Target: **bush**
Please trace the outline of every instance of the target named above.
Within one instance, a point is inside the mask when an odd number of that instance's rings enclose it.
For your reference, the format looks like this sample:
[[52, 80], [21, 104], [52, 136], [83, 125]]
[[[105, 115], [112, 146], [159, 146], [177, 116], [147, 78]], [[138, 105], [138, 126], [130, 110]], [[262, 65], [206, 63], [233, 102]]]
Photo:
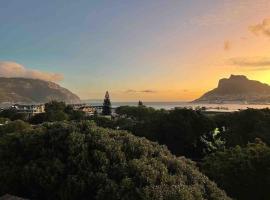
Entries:
[[223, 188], [228, 194], [235, 198], [239, 200], [268, 200], [270, 196], [270, 189], [269, 191], [270, 183], [270, 148], [259, 140], [257, 140], [256, 143], [251, 143], [244, 147], [236, 146], [235, 148], [226, 150], [222, 152], [218, 152], [213, 154], [206, 157], [202, 166], [202, 171], [212, 179], [217, 182], [219, 186]]
[[218, 189], [216, 185], [198, 171], [193, 162], [184, 158], [177, 158], [170, 153], [165, 147], [149, 141], [143, 138], [138, 138], [124, 131], [116, 131], [96, 127], [93, 123], [89, 122], [71, 123], [61, 122], [40, 125], [30, 129], [25, 129], [21, 132], [4, 133], [0, 135], [0, 195], [8, 193], [27, 198], [34, 199], [94, 199], [98, 200], [113, 199], [134, 200], [147, 199], [151, 200], [160, 199], [206, 200], [212, 200], [229, 199], [222, 190]]
[[[125, 107], [120, 107], [115, 111], [120, 115], [120, 119], [117, 122], [118, 126], [122, 129], [130, 131], [135, 135], [145, 137], [150, 140], [159, 142], [160, 144], [164, 144], [168, 147], [171, 152], [177, 155], [183, 155], [190, 158], [195, 159], [201, 159], [205, 154], [207, 147], [205, 142], [202, 142], [202, 138], [208, 139], [214, 132], [216, 126], [214, 122], [199, 111], [195, 111], [190, 109], [175, 109], [170, 111], [160, 110], [155, 110], [151, 108], [143, 107], [135, 107], [123, 106]], [[129, 121], [122, 121], [123, 118]]]
[[268, 145], [270, 145], [270, 109], [263, 109], [259, 110], [255, 109], [246, 109], [248, 110], [221, 115], [217, 115], [214, 119], [216, 123], [221, 130], [225, 129], [222, 134], [223, 139], [226, 141], [226, 147], [234, 147], [238, 145], [243, 146], [247, 145], [250, 142], [254, 142], [255, 138], [259, 138]]

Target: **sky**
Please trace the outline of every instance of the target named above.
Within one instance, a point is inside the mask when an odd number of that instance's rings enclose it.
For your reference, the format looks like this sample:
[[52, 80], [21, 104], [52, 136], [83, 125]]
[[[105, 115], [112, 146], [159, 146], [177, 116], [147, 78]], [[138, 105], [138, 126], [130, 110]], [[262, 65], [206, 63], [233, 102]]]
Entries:
[[216, 87], [219, 79], [228, 77], [232, 74], [245, 75], [249, 78], [270, 84], [270, 0], [136, 0], [75, 0], [0, 0], [0, 76], [36, 78], [56, 82], [74, 92], [82, 99], [103, 99], [106, 90], [110, 91], [111, 99], [115, 101], [188, 101], [198, 98], [205, 92]]

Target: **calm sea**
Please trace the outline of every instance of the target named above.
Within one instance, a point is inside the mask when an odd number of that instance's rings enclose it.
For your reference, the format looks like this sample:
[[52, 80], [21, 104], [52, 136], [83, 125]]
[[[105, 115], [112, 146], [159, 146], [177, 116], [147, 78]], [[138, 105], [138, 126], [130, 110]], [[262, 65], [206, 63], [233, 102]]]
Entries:
[[[177, 107], [180, 108], [193, 108], [193, 109], [205, 107], [208, 111], [215, 111], [230, 112], [247, 109], [248, 108], [261, 109], [266, 108], [270, 108], [270, 104], [265, 105], [247, 104], [199, 104], [187, 102], [143, 102], [144, 105], [148, 107], [152, 107], [156, 109], [164, 109], [169, 110]], [[112, 102], [112, 107], [127, 106], [137, 106], [139, 102]], [[102, 101], [97, 101], [95, 102], [86, 102], [89, 104], [94, 106], [98, 106], [102, 105]]]
[[[157, 109], [163, 109], [168, 110], [176, 108], [190, 108], [194, 109], [199, 108], [204, 108], [208, 111], [232, 112], [235, 111], [243, 110], [248, 108], [261, 109], [266, 108], [270, 108], [270, 104], [264, 104], [266, 105], [260, 104], [261, 105], [251, 104], [201, 104], [186, 102], [143, 102], [144, 106], [151, 107]], [[139, 102], [113, 102], [112, 100], [112, 107], [115, 108], [121, 106], [137, 106]], [[97, 106], [102, 106], [103, 101], [97, 100], [93, 101], [91, 100], [82, 101], [88, 105]], [[6, 108], [10, 106], [10, 104], [0, 104], [0, 108]]]

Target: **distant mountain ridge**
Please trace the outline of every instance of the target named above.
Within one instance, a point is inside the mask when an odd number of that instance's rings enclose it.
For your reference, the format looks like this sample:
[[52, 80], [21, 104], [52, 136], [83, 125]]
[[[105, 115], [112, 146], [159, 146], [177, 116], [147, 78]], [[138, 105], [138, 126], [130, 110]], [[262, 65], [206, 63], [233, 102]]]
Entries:
[[224, 78], [219, 81], [218, 87], [206, 93], [200, 98], [195, 100], [194, 102], [199, 103], [249, 103], [266, 104], [270, 103], [270, 85], [262, 83], [258, 81], [253, 80], [249, 80], [246, 76], [240, 75], [231, 75], [228, 79]]
[[0, 77], [0, 103], [44, 103], [52, 100], [63, 101], [67, 103], [80, 103], [80, 98], [76, 95], [68, 90], [55, 83], [41, 80], [37, 79], [21, 78], [10, 78]]

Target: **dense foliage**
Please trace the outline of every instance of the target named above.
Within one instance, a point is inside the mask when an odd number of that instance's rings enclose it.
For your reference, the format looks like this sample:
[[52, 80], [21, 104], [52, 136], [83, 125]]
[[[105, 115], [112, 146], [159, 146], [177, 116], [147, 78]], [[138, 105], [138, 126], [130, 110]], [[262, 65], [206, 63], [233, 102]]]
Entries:
[[270, 146], [270, 109], [248, 109], [238, 112], [230, 113], [222, 115], [217, 115], [214, 119], [218, 127], [223, 131], [221, 135], [226, 143], [226, 147], [235, 147], [236, 145], [245, 146], [250, 142], [254, 142], [256, 138], [260, 138], [264, 142]]
[[25, 120], [26, 122], [27, 118], [27, 115], [23, 113], [17, 113], [17, 111], [13, 108], [8, 108], [10, 109], [6, 109], [0, 112], [0, 117], [3, 118], [7, 118], [11, 120]]
[[143, 106], [133, 107], [125, 106], [117, 108], [116, 112], [120, 115], [120, 119], [117, 120], [117, 126], [121, 129], [129, 130], [134, 134], [138, 136], [142, 136], [154, 141], [157, 141], [161, 144], [165, 144], [175, 155], [184, 155], [190, 158], [199, 159], [203, 157], [209, 148], [204, 141], [209, 140], [209, 142], [214, 142], [212, 136], [215, 129], [215, 123], [199, 111], [195, 111], [190, 109], [175, 109], [170, 111], [160, 110], [156, 110], [152, 108], [148, 108]]
[[256, 143], [251, 143], [244, 147], [236, 146], [235, 148], [226, 150], [222, 152], [218, 152], [213, 154], [206, 157], [202, 167], [203, 172], [207, 175], [212, 179], [217, 182], [219, 186], [223, 188], [228, 194], [235, 198], [239, 200], [269, 200], [270, 194], [270, 150], [269, 146], [268, 146], [257, 139]]
[[0, 117], [0, 124], [7, 124], [10, 120], [11, 119], [7, 118]]
[[[269, 147], [270, 143], [270, 109], [264, 109], [260, 110], [250, 109], [232, 113], [210, 115], [200, 110], [183, 109], [165, 110], [156, 110], [139, 103], [137, 107], [123, 106], [116, 109], [117, 116], [109, 117], [98, 114], [88, 118], [82, 111], [76, 111], [71, 107], [62, 102], [54, 101], [46, 104], [45, 113], [36, 115], [28, 121], [32, 124], [44, 124], [36, 126], [25, 123], [25, 117], [11, 108], [0, 113], [0, 185], [0, 193], [7, 192], [36, 199], [84, 199], [88, 198], [97, 199], [129, 199], [130, 195], [136, 199], [220, 199], [215, 197], [208, 197], [209, 193], [201, 181], [205, 180], [190, 161], [173, 157], [165, 148], [148, 141], [143, 137], [167, 146], [173, 154], [182, 155], [197, 161], [203, 172], [216, 182], [233, 197], [239, 200], [257, 199], [262, 200], [269, 199], [270, 193], [266, 190], [270, 185], [269, 177], [270, 161]], [[97, 125], [115, 130], [111, 130], [99, 128], [88, 122], [78, 122], [86, 119], [94, 120]], [[206, 179], [207, 185], [212, 190], [215, 186]], [[129, 131], [140, 138], [135, 137], [118, 129]]]
[[76, 110], [75, 110], [69, 105], [67, 105], [63, 102], [52, 101], [50, 102], [45, 104], [45, 113], [41, 113], [33, 116], [29, 121], [33, 124], [39, 124], [45, 122], [51, 122], [69, 120], [79, 120], [84, 119], [85, 115], [84, 112]]
[[96, 127], [92, 122], [57, 122], [34, 126], [21, 121], [16, 121], [0, 127], [0, 195], [8, 193], [32, 199], [116, 199], [137, 200], [141, 199], [156, 200], [171, 200], [175, 199], [184, 200], [221, 200], [230, 199], [216, 185], [198, 171], [194, 163], [184, 158], [176, 158], [164, 147], [143, 138], [138, 138], [124, 131], [116, 131]]

